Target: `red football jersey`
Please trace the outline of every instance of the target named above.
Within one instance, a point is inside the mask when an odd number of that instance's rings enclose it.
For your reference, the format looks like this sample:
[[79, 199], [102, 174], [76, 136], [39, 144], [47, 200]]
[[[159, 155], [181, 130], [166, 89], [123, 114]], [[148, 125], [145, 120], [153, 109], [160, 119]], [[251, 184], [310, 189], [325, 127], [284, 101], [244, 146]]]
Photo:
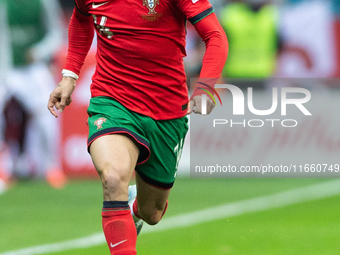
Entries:
[[187, 111], [188, 94], [183, 62], [183, 58], [186, 54], [185, 49], [185, 24], [187, 19], [194, 24], [213, 12], [213, 8], [208, 0], [76, 0], [76, 8], [84, 15], [91, 15], [98, 39], [97, 54], [97, 65], [91, 88], [92, 97], [101, 96], [113, 97], [129, 109], [138, 113], [149, 116], [157, 120], [173, 119], [185, 116]]

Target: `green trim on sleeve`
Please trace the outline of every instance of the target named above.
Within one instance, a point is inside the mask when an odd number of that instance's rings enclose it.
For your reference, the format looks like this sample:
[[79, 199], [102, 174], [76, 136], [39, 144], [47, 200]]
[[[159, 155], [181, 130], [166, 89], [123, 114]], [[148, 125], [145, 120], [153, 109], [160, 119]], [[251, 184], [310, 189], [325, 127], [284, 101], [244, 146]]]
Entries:
[[189, 20], [193, 25], [200, 21], [211, 14], [215, 12], [216, 11], [212, 8], [214, 7], [210, 7], [210, 8], [206, 10], [191, 18]]

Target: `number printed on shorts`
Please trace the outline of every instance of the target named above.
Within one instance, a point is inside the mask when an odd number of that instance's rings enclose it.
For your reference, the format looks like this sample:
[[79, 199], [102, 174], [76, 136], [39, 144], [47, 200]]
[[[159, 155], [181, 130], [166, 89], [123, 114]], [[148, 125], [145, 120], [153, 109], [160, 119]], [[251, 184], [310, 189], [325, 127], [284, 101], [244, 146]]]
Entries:
[[183, 138], [179, 141], [181, 142], [177, 144], [174, 149], [174, 153], [176, 154], [177, 161], [176, 159], [176, 171], [175, 178], [176, 176], [178, 167], [180, 159], [182, 154], [183, 146], [184, 139]]
[[[113, 37], [113, 32], [109, 30], [111, 29], [107, 27], [105, 27], [107, 20], [107, 16], [102, 16], [101, 15], [100, 22], [98, 16], [94, 15], [91, 16], [93, 17], [95, 26], [98, 31], [100, 35], [106, 36], [108, 39], [112, 39]], [[98, 23], [99, 20], [99, 24]]]

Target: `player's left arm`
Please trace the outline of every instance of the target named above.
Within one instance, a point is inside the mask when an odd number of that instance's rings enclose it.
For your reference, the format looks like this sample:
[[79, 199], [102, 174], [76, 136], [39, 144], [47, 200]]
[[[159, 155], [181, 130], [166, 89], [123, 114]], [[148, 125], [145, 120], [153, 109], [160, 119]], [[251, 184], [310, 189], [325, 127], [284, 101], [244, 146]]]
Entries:
[[[203, 91], [208, 90], [210, 94], [214, 95], [214, 88], [215, 84], [220, 77], [228, 55], [228, 42], [227, 37], [216, 16], [212, 6], [208, 0], [174, 0], [177, 4], [178, 8], [182, 11], [186, 18], [191, 22], [206, 45], [206, 51], [203, 60], [199, 81], [200, 82], [206, 84], [201, 86], [204, 90], [199, 89], [198, 85], [190, 99], [188, 111], [189, 115], [192, 112], [201, 114], [201, 95], [207, 93]], [[207, 112], [208, 114], [214, 109], [214, 104], [209, 95], [208, 94], [207, 107]]]
[[[216, 16], [214, 12], [205, 17], [194, 24], [195, 28], [200, 36], [204, 42], [206, 47], [206, 51], [203, 60], [202, 67], [199, 79], [199, 82], [206, 84], [207, 86], [198, 85], [190, 99], [190, 106], [188, 110], [189, 115], [192, 112], [201, 114], [201, 98], [202, 94], [207, 94], [202, 90], [198, 88], [201, 87], [208, 91], [214, 96], [214, 88], [215, 84], [220, 77], [224, 66], [227, 59], [228, 51], [228, 42], [227, 37]], [[207, 114], [209, 114], [213, 109], [215, 105], [208, 94], [207, 107]]]

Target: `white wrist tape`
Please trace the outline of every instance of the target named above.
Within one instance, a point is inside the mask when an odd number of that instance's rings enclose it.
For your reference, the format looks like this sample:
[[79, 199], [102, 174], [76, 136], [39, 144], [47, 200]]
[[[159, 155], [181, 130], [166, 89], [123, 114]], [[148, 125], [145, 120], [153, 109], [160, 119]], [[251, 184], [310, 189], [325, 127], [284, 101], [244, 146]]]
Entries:
[[69, 70], [65, 69], [63, 69], [62, 72], [63, 77], [70, 77], [76, 79], [74, 80], [78, 80], [79, 78], [79, 76], [75, 73]]

